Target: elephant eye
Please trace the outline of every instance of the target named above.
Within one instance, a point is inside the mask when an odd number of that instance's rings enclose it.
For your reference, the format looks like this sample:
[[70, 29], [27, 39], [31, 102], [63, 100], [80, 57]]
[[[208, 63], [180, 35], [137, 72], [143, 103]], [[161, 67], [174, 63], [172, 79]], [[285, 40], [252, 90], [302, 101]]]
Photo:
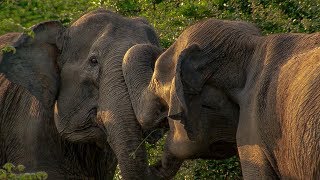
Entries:
[[95, 66], [99, 65], [98, 64], [98, 62], [97, 57], [93, 56], [89, 58], [89, 62], [92, 67]]

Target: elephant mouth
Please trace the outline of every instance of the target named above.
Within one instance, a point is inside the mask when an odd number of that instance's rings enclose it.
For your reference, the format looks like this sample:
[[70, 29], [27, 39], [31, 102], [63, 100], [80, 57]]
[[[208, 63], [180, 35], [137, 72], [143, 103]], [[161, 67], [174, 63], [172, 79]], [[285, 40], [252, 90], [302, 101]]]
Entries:
[[95, 122], [95, 120], [97, 116], [97, 107], [94, 107], [90, 109], [88, 113], [88, 119], [89, 119], [94, 122]]
[[166, 112], [164, 113], [163, 113], [159, 115], [158, 116], [155, 121], [156, 126], [154, 127], [159, 128], [169, 128], [168, 117], [167, 112]]
[[164, 136], [167, 131], [169, 131], [169, 123], [167, 118], [163, 118], [157, 125], [157, 126], [148, 130], [143, 130], [143, 136], [149, 144], [155, 144]]
[[98, 108], [96, 107], [92, 107], [87, 113], [87, 120], [81, 125], [76, 128], [74, 128], [68, 132], [64, 132], [64, 137], [69, 140], [73, 142], [95, 142], [97, 146], [103, 149], [105, 147], [106, 137], [107, 137], [106, 130], [104, 126], [97, 116]]
[[93, 127], [97, 128], [101, 130], [105, 133], [106, 133], [106, 130], [104, 125], [102, 119], [97, 117], [98, 107], [93, 107], [93, 108], [89, 110], [88, 117], [88, 118], [92, 124], [92, 128]]
[[79, 126], [75, 129], [73, 129], [72, 133], [80, 133], [91, 132], [89, 133], [100, 131], [105, 132], [105, 130], [103, 124], [101, 124], [101, 120], [100, 122], [98, 117], [97, 119], [97, 115], [98, 109], [97, 107], [92, 107], [86, 114], [86, 121], [81, 125], [77, 125]]
[[96, 128], [100, 131], [104, 133], [105, 136], [107, 136], [107, 131], [102, 119], [101, 116], [98, 116], [98, 107], [96, 107], [92, 108], [89, 112], [90, 112], [90, 115], [91, 119], [90, 119], [92, 123], [92, 127]]
[[93, 126], [88, 126], [80, 129], [74, 130], [70, 132], [66, 132], [61, 136], [69, 141], [79, 143], [95, 143], [99, 148], [104, 149], [105, 147], [104, 141], [105, 143], [107, 140], [104, 132], [101, 131], [101, 129]]

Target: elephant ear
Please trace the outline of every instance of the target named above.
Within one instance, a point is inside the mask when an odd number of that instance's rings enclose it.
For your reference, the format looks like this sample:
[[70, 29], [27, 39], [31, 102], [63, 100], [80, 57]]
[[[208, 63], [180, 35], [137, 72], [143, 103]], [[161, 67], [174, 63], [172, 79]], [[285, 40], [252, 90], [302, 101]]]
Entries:
[[59, 76], [58, 75], [57, 57], [60, 51], [60, 43], [57, 43], [57, 37], [61, 35], [64, 30], [64, 28], [60, 22], [56, 21], [51, 21], [38, 24], [31, 28], [34, 34], [33, 37], [26, 34], [21, 34], [16, 41], [12, 43], [11, 51], [4, 52], [1, 60], [0, 61], [0, 75], [12, 82], [25, 88], [33, 95], [45, 105], [52, 105], [55, 99], [57, 92]]
[[201, 54], [203, 54], [200, 47], [196, 44], [192, 44], [182, 51], [179, 56], [177, 61], [176, 70], [175, 76], [172, 82], [172, 86], [170, 94], [170, 104], [169, 117], [173, 119], [180, 120], [184, 127], [187, 133], [190, 140], [194, 140], [198, 139], [200, 128], [201, 99], [201, 91], [207, 79], [211, 76], [211, 72], [210, 68], [206, 68], [209, 59]]

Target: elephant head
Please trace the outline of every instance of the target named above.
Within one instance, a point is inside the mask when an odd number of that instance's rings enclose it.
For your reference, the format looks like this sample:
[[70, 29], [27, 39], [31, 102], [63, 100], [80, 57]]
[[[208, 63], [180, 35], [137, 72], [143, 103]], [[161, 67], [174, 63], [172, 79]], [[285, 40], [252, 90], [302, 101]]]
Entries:
[[[158, 125], [159, 120], [168, 115], [170, 128], [165, 147], [162, 163], [155, 166], [165, 178], [172, 177], [176, 172], [173, 166], [180, 166], [180, 160], [200, 157], [205, 158], [222, 159], [237, 154], [235, 138], [239, 115], [239, 105], [235, 103], [231, 91], [226, 92], [224, 88], [232, 89], [243, 85], [243, 79], [236, 78], [243, 71], [232, 62], [240, 58], [245, 59], [250, 57], [254, 51], [254, 43], [244, 34], [259, 35], [260, 31], [252, 25], [244, 22], [223, 21], [211, 19], [194, 25], [190, 27], [181, 34], [175, 43], [159, 56], [159, 51], [156, 47], [148, 45], [136, 45], [127, 52], [123, 65], [123, 72], [138, 120], [146, 129]], [[237, 40], [241, 46], [233, 48], [232, 40]], [[219, 66], [223, 61], [227, 63], [225, 67]], [[239, 37], [232, 36], [232, 33], [240, 33]]]
[[144, 146], [140, 144], [142, 141], [142, 131], [133, 111], [127, 88], [123, 78], [122, 67], [123, 58], [127, 50], [132, 46], [136, 44], [150, 44], [158, 46], [158, 39], [152, 27], [143, 18], [126, 18], [112, 12], [104, 10], [97, 10], [84, 15], [72, 24], [62, 36], [62, 53], [59, 59], [61, 70], [61, 85], [57, 105], [59, 116], [56, 120], [57, 127], [61, 135], [69, 140], [76, 142], [96, 142], [99, 146], [104, 146], [108, 140], [117, 157], [123, 179], [139, 179], [147, 177], [149, 174], [145, 150]]
[[0, 57], [0, 164], [1, 166], [8, 162], [26, 165], [28, 171], [47, 171], [49, 179], [80, 178], [113, 178], [117, 162], [113, 152], [110, 147], [102, 149], [92, 144], [79, 144], [66, 141], [60, 136], [55, 125], [54, 118], [54, 107], [58, 92], [60, 82], [57, 58], [61, 51], [61, 43], [59, 43], [59, 38], [65, 29], [59, 21], [50, 21], [41, 23], [32, 27], [33, 36], [21, 33], [10, 33], [0, 36], [0, 48], [3, 48], [3, 56]]

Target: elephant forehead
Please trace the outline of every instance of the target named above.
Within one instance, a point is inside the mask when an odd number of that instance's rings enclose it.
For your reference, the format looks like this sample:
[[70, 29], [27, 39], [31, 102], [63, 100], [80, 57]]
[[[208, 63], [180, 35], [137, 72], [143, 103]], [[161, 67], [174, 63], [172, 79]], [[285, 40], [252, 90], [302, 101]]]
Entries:
[[109, 17], [112, 17], [113, 15], [113, 13], [109, 11], [103, 10], [99, 10], [95, 11], [92, 11], [88, 13], [85, 14], [78, 19], [73, 23], [72, 22], [72, 26], [81, 26], [91, 24], [96, 24], [103, 23], [107, 21], [108, 21]]
[[82, 31], [78, 29], [84, 29], [95, 30], [95, 31], [99, 30], [104, 31], [104, 29], [103, 28], [110, 24], [111, 24], [118, 29], [123, 27], [126, 28], [133, 28], [133, 27], [137, 28], [137, 24], [139, 23], [133, 19], [124, 17], [116, 13], [114, 13], [110, 11], [105, 11], [101, 10], [103, 11], [97, 11], [95, 14], [95, 11], [86, 14], [81, 17], [73, 23], [70, 27], [72, 31], [77, 31], [81, 33]]
[[[149, 43], [149, 36], [156, 37], [155, 33], [148, 34], [148, 27], [140, 23], [134, 23], [133, 20], [130, 21], [126, 19], [120, 23], [116, 20], [108, 21], [101, 23], [95, 23], [95, 21], [86, 21], [86, 24], [80, 24], [72, 25], [67, 31], [64, 35], [64, 46], [62, 54], [61, 59], [65, 61], [77, 61], [85, 59], [92, 55], [98, 56], [110, 59], [113, 58], [123, 59], [124, 54], [129, 48], [135, 44]], [[110, 55], [111, 56], [116, 55], [120, 57], [106, 57]], [[122, 19], [118, 20], [121, 21]]]

